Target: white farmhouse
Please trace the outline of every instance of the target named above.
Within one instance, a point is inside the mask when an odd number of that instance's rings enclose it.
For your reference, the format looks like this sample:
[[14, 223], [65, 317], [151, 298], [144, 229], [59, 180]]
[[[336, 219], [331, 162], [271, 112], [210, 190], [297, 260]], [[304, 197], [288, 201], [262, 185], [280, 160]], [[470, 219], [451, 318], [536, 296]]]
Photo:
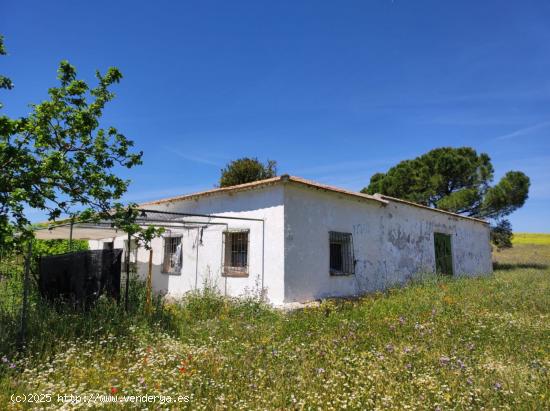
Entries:
[[[430, 208], [402, 200], [381, 195], [367, 195], [320, 184], [300, 178], [284, 175], [261, 181], [160, 200], [140, 205], [142, 209], [179, 213], [195, 220], [193, 225], [167, 229], [161, 238], [152, 241], [153, 257], [152, 285], [154, 290], [176, 297], [205, 285], [217, 287], [224, 294], [234, 296], [263, 291], [270, 302], [276, 304], [307, 301], [334, 296], [351, 296], [381, 289], [410, 280], [417, 274], [437, 271], [451, 275], [480, 275], [492, 272], [489, 226], [484, 221]], [[142, 248], [134, 250], [131, 246], [131, 261], [136, 264], [138, 276], [145, 278], [148, 270], [149, 252]], [[126, 247], [128, 243], [124, 236], [90, 241], [91, 248]]]

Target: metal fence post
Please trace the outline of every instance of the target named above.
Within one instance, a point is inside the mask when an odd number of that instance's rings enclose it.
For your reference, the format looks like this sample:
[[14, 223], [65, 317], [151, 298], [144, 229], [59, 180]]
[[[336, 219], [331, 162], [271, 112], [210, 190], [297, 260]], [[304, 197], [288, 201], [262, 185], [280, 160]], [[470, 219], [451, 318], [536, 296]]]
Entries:
[[74, 221], [74, 217], [71, 217], [70, 224], [70, 229], [69, 246], [69, 252], [72, 252], [73, 250], [73, 235]]
[[129, 305], [128, 301], [129, 297], [129, 287], [130, 265], [130, 259], [131, 251], [130, 253], [131, 245], [131, 235], [132, 234], [128, 233], [128, 237], [126, 261], [126, 274], [125, 295], [125, 311], [128, 312]]
[[21, 319], [18, 346], [20, 350], [25, 346], [26, 342], [27, 323], [28, 317], [28, 302], [30, 275], [30, 269], [32, 253], [32, 240], [28, 240], [28, 246], [27, 253], [25, 261], [24, 278], [23, 287], [23, 297], [21, 313]]
[[152, 286], [152, 268], [153, 250], [154, 249], [150, 248], [149, 253], [148, 273], [147, 277], [146, 294], [146, 313], [149, 314], [151, 313]]

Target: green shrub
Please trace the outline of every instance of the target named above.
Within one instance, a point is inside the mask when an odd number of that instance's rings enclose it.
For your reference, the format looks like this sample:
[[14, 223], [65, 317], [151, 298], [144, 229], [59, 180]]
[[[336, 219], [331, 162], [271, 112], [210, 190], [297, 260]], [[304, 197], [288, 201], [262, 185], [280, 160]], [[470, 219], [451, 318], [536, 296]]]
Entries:
[[494, 275], [476, 278], [425, 276], [408, 285], [353, 299], [331, 299], [314, 306], [288, 312], [272, 309], [254, 293], [243, 299], [225, 298], [213, 287], [190, 293], [180, 299], [155, 297], [150, 315], [145, 311], [145, 285], [132, 278], [130, 290], [130, 311], [126, 313], [123, 306], [104, 298], [88, 312], [78, 312], [33, 298], [30, 314], [28, 347], [25, 353], [18, 355], [12, 346], [0, 348], [7, 361], [0, 364], [0, 403], [8, 403], [11, 393], [39, 392], [66, 393], [189, 395], [190, 401], [173, 408], [202, 409], [459, 409], [550, 409], [550, 285], [548, 268], [497, 270]]

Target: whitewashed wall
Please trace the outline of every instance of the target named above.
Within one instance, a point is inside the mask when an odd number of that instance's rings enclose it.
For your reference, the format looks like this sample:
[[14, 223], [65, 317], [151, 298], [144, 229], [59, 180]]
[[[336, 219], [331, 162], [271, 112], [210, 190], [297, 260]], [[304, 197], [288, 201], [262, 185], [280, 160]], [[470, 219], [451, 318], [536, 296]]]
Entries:
[[[304, 301], [331, 296], [345, 296], [383, 289], [393, 284], [405, 282], [416, 274], [435, 271], [434, 231], [451, 234], [454, 270], [455, 275], [474, 275], [492, 272], [488, 225], [395, 202], [386, 205], [329, 192], [319, 191], [288, 185], [285, 192], [285, 302]], [[355, 275], [345, 276], [329, 276], [329, 231], [352, 233], [356, 263]]]
[[[263, 271], [263, 286], [270, 301], [274, 303], [282, 303], [284, 298], [283, 272], [284, 268], [283, 186], [269, 186], [247, 191], [237, 192], [230, 194], [221, 193], [195, 199], [152, 205], [145, 205], [144, 208], [174, 212], [208, 214], [264, 219], [265, 223], [265, 247], [262, 240], [262, 223], [258, 221], [230, 220], [222, 219], [211, 221], [227, 223], [230, 229], [250, 229], [249, 248], [249, 276], [245, 278], [225, 277], [221, 276], [222, 260], [222, 233], [226, 227], [211, 225], [203, 231], [202, 246], [199, 242], [199, 229], [180, 229], [171, 231], [183, 234], [182, 248], [183, 256], [181, 275], [161, 273], [163, 254], [163, 239], [159, 238], [152, 241], [153, 255], [153, 290], [177, 297], [193, 289], [202, 287], [206, 284], [216, 286], [220, 292], [232, 296], [238, 296], [259, 292], [262, 287], [262, 269]], [[142, 278], [146, 278], [149, 254], [147, 250], [140, 249], [138, 255], [138, 273]], [[108, 239], [101, 241], [90, 241], [91, 248], [102, 248], [102, 241], [113, 241]], [[120, 237], [115, 240], [115, 248], [122, 248], [124, 237]], [[203, 219], [188, 217], [194, 220]]]
[[[490, 273], [492, 269], [488, 225], [396, 202], [385, 205], [336, 193], [301, 187], [291, 183], [262, 187], [248, 191], [216, 194], [189, 200], [144, 206], [146, 208], [176, 212], [223, 215], [265, 219], [265, 244], [262, 248], [262, 223], [252, 221], [218, 220], [228, 223], [230, 229], [250, 229], [249, 276], [245, 278], [223, 277], [221, 273], [222, 261], [222, 226], [211, 226], [203, 231], [203, 241], [200, 245], [198, 229], [178, 230], [183, 236], [183, 261], [181, 275], [162, 273], [163, 239], [153, 240], [153, 289], [176, 297], [207, 284], [214, 285], [223, 293], [233, 296], [257, 293], [263, 284], [269, 300], [276, 305], [285, 302], [305, 301], [332, 296], [350, 296], [381, 289], [411, 279], [415, 274], [435, 271], [434, 232], [450, 233], [455, 275], [476, 275]], [[354, 276], [329, 276], [329, 231], [352, 233], [356, 263]], [[148, 251], [140, 248], [138, 256], [138, 273], [144, 279], [147, 273]], [[102, 241], [90, 241], [91, 248], [102, 248]], [[122, 248], [124, 236], [115, 239], [115, 247]]]

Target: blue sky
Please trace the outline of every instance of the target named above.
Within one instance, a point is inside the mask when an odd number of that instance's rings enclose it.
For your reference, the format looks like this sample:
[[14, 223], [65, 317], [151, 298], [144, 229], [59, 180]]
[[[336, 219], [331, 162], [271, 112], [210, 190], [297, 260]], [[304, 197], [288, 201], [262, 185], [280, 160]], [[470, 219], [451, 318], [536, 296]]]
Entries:
[[[496, 180], [508, 170], [522, 170], [532, 178], [530, 197], [525, 206], [510, 217], [516, 231], [550, 232], [550, 2], [546, 1], [413, 1], [398, 0], [344, 1], [132, 1], [46, 1], [3, 0], [0, 16], [1, 29], [10, 55], [0, 59], [0, 72], [11, 77], [17, 88], [0, 96], [6, 114], [15, 116], [29, 113], [28, 104], [45, 99], [47, 88], [56, 84], [55, 76], [59, 60], [66, 59], [76, 66], [81, 77], [92, 81], [94, 72], [114, 65], [121, 69], [125, 78], [116, 88], [117, 97], [105, 114], [104, 125], [114, 125], [145, 152], [143, 166], [123, 174], [134, 180], [126, 200], [142, 201], [209, 188], [217, 182], [222, 165], [243, 155], [278, 160], [279, 171], [357, 190], [368, 184], [371, 174], [440, 146], [471, 146], [492, 156]], [[34, 213], [33, 220], [43, 219], [40, 213]]]

